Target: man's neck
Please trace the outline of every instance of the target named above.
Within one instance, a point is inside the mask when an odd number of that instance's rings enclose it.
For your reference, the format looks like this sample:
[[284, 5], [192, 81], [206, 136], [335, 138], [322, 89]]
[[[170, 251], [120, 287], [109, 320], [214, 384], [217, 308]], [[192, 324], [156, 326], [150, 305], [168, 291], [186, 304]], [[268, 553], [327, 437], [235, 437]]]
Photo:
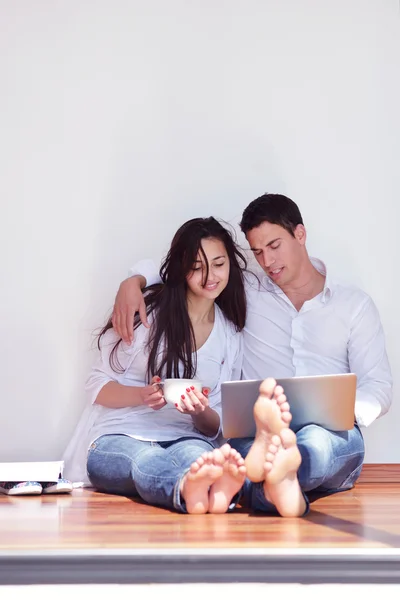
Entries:
[[313, 265], [308, 256], [301, 268], [298, 277], [286, 285], [281, 287], [282, 290], [298, 311], [299, 311], [305, 302], [315, 297], [323, 291], [325, 283], [325, 276], [320, 273]]

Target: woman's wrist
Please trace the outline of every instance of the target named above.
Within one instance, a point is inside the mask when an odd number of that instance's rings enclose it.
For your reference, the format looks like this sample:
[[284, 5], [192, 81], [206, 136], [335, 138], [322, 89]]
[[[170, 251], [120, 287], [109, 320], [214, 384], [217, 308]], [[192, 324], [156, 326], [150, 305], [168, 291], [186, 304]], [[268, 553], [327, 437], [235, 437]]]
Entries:
[[195, 415], [191, 415], [193, 423], [198, 430], [204, 434], [208, 436], [216, 435], [219, 429], [220, 421], [218, 413], [213, 409], [208, 406], [200, 413]]

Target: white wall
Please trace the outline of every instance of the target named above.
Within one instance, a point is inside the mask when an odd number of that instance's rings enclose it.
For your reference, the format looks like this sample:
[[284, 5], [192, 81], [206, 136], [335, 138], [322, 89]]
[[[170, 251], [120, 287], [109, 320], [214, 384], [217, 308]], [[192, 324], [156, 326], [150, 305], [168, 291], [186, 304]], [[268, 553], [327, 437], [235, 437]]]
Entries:
[[392, 412], [366, 431], [368, 462], [400, 462], [398, 435], [399, 407], [400, 328], [396, 308], [399, 284], [398, 205], [400, 186], [400, 70], [399, 9], [398, 0], [190, 0], [20, 0], [16, 2], [0, 1], [1, 260], [2, 264], [0, 386], [1, 410], [0, 460], [59, 458], [82, 409], [84, 380], [92, 360], [91, 332], [103, 322], [112, 304], [118, 284], [136, 258], [149, 256], [158, 259], [178, 225], [189, 217], [212, 215], [236, 222], [247, 203], [265, 191], [285, 192], [298, 202], [308, 225], [310, 253], [325, 258], [333, 275], [357, 282], [372, 295], [381, 312], [396, 385]]

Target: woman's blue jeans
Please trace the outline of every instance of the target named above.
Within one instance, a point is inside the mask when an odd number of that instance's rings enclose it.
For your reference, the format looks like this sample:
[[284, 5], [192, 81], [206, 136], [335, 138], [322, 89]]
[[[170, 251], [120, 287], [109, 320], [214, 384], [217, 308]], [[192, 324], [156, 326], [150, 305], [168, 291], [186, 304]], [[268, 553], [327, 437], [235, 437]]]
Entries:
[[[310, 424], [300, 429], [296, 433], [298, 446], [301, 454], [302, 460], [298, 475], [301, 488], [307, 500], [312, 501], [320, 497], [351, 489], [360, 475], [364, 458], [364, 441], [359, 427], [355, 425], [353, 429], [348, 431], [338, 432], [327, 430], [317, 425]], [[245, 507], [250, 509], [276, 513], [274, 506], [266, 501], [262, 489], [262, 484], [253, 484], [246, 479], [240, 503]], [[238, 450], [243, 457], [247, 455], [255, 438], [238, 438], [228, 440], [231, 446]]]
[[180, 512], [186, 512], [185, 504], [180, 495], [180, 485], [182, 478], [196, 459], [205, 452], [214, 450], [214, 446], [205, 440], [197, 438], [182, 438], [174, 441], [162, 442], [150, 442], [138, 440], [125, 435], [102, 435], [89, 448], [87, 463], [87, 470], [90, 481], [96, 489], [103, 492], [128, 496], [139, 496], [149, 504], [176, 510]]

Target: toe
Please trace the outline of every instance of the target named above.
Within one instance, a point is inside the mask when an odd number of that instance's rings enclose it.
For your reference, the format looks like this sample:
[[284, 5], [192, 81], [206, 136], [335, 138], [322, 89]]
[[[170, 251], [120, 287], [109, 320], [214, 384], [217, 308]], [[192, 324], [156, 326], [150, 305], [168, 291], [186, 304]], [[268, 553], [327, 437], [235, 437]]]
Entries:
[[292, 414], [289, 412], [286, 412], [282, 413], [282, 420], [287, 424], [291, 422], [292, 418]]
[[274, 390], [276, 386], [276, 382], [275, 379], [271, 378], [266, 378], [268, 379], [263, 380], [260, 386], [259, 390], [261, 395], [264, 395], [269, 397], [270, 398], [272, 397]]
[[264, 469], [266, 473], [268, 473], [272, 470], [273, 464], [270, 462], [265, 462], [264, 465]]
[[280, 434], [280, 437], [283, 445], [287, 448], [296, 445], [296, 441], [297, 442], [295, 433], [290, 429], [283, 429]]
[[280, 439], [279, 435], [273, 435], [271, 439], [272, 444], [278, 447], [280, 446], [281, 442], [281, 437]]
[[234, 461], [238, 462], [243, 461], [244, 463], [244, 460], [240, 453], [237, 450], [233, 449], [231, 451], [231, 456]]
[[218, 449], [222, 454], [225, 458], [228, 458], [232, 450], [232, 449], [228, 443], [227, 443], [222, 446], [222, 447]]
[[212, 463], [213, 459], [213, 452], [210, 451], [210, 452], [205, 453], [205, 463], [210, 464]]
[[281, 408], [282, 408], [282, 405], [287, 402], [287, 398], [285, 394], [284, 395], [283, 393], [276, 397], [276, 401]]
[[226, 458], [221, 449], [215, 449], [212, 453], [212, 460], [214, 463], [215, 464], [222, 465], [226, 460]]
[[193, 474], [197, 473], [201, 467], [203, 465], [200, 465], [198, 461], [193, 462], [190, 467], [190, 472]]

